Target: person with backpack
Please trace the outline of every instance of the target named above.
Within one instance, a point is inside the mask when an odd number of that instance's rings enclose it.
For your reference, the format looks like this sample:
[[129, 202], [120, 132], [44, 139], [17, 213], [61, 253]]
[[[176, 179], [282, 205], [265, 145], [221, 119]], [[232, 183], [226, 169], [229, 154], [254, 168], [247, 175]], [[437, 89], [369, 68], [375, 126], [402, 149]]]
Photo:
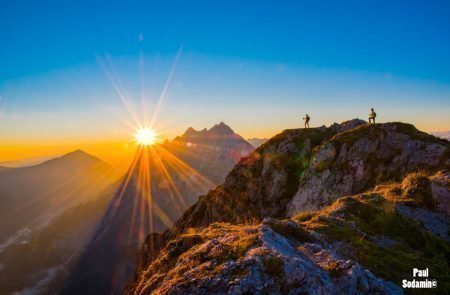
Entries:
[[376, 114], [373, 108], [371, 108], [371, 111], [369, 115], [369, 124], [375, 124], [375, 119], [377, 115]]
[[303, 119], [305, 121], [304, 126], [304, 128], [309, 128], [309, 124], [310, 118], [308, 114], [307, 113]]

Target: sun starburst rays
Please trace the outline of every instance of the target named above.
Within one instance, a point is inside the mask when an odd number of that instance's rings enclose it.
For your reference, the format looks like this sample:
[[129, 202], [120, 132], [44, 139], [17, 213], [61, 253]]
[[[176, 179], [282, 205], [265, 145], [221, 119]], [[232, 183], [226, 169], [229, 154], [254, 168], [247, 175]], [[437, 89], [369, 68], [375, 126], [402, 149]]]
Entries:
[[[110, 224], [120, 213], [119, 208], [129, 205], [133, 206], [127, 223], [129, 228], [126, 237], [128, 242], [134, 239], [143, 240], [148, 233], [159, 232], [171, 226], [175, 221], [193, 201], [192, 196], [188, 200], [186, 194], [193, 194], [197, 196], [213, 188], [214, 184], [199, 172], [184, 161], [176, 153], [176, 148], [172, 151], [157, 142], [165, 132], [158, 127], [158, 118], [168, 95], [169, 91], [181, 53], [181, 48], [175, 58], [161, 92], [156, 102], [151, 104], [151, 98], [145, 96], [152, 91], [146, 91], [144, 71], [144, 60], [142, 54], [139, 58], [139, 69], [141, 86], [140, 91], [142, 101], [137, 108], [128, 94], [114, 67], [111, 59], [107, 54], [105, 61], [99, 60], [101, 65], [131, 120], [120, 118], [122, 122], [133, 130], [136, 151], [128, 170], [122, 180], [122, 184], [117, 192], [109, 219]], [[129, 199], [128, 193], [132, 193], [133, 199]]]

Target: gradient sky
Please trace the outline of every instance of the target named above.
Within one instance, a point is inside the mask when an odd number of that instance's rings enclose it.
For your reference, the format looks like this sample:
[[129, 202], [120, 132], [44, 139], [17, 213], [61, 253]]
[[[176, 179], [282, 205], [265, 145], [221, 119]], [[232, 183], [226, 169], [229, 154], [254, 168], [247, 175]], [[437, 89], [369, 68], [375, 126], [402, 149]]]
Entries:
[[183, 132], [187, 127], [202, 128], [224, 121], [244, 137], [269, 137], [285, 129], [300, 126], [303, 113], [310, 113], [312, 125], [330, 124], [357, 117], [366, 119], [370, 108], [375, 107], [380, 121], [403, 121], [413, 123], [423, 131], [450, 131], [450, 1], [144, 1], [2, 1], [0, 16], [0, 162], [65, 153], [78, 146], [106, 159], [130, 149], [134, 131], [124, 121], [134, 124], [110, 78], [121, 85], [142, 121], [144, 116], [151, 116], [168, 81], [166, 94], [154, 120], [162, 138], [171, 138]]

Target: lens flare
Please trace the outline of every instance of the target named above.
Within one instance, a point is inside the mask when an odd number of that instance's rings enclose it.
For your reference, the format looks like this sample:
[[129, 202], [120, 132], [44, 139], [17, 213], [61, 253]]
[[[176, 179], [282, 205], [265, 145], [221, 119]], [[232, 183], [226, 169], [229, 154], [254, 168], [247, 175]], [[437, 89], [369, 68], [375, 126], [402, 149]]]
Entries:
[[135, 136], [137, 143], [142, 145], [147, 146], [154, 144], [156, 139], [156, 133], [152, 130], [148, 128], [144, 128], [146, 129], [141, 129], [137, 132]]

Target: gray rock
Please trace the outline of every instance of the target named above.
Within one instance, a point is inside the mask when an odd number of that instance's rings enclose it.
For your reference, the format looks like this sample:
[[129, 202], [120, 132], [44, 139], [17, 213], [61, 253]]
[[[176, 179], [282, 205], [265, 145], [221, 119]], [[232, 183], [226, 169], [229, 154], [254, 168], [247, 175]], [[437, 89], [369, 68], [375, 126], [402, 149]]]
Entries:
[[325, 170], [326, 169], [331, 165], [333, 161], [336, 156], [336, 150], [333, 144], [327, 143], [327, 144], [319, 148], [319, 150], [313, 155], [312, 160], [312, 165], [316, 170], [321, 171]]
[[[301, 251], [298, 247], [298, 242], [273, 231], [267, 224], [276, 224], [281, 221], [273, 219], [265, 219], [262, 225], [258, 226], [258, 241], [240, 256], [214, 267], [209, 263], [213, 257], [226, 254], [222, 252], [216, 253], [210, 241], [188, 250], [180, 255], [175, 266], [167, 271], [156, 267], [160, 262], [156, 261], [150, 277], [146, 278], [148, 282], [155, 281], [155, 278], [161, 277], [163, 282], [150, 287], [152, 292], [160, 294], [294, 294], [302, 293], [315, 294], [358, 294], [365, 293], [402, 294], [401, 289], [393, 284], [375, 276], [371, 272], [352, 260], [344, 259], [334, 252], [330, 246], [317, 243], [304, 243]], [[213, 229], [221, 231], [217, 240], [224, 246], [219, 249], [226, 249], [230, 243], [237, 243], [245, 237], [239, 235], [239, 231], [225, 225]], [[136, 293], [149, 291], [150, 285], [143, 283], [137, 285]], [[202, 249], [208, 249], [205, 256], [201, 261], [195, 258]], [[163, 251], [161, 259], [165, 260]]]
[[[361, 126], [360, 122], [355, 122], [358, 128], [339, 133], [321, 146], [313, 156], [309, 168], [302, 174], [299, 185], [298, 190], [287, 205], [287, 216], [293, 216], [300, 212], [317, 210], [343, 196], [360, 193], [386, 180], [399, 180], [411, 172], [419, 170], [433, 172], [440, 168], [447, 159], [450, 146], [448, 142], [440, 140], [416, 130], [410, 125], [399, 123], [388, 123], [380, 125], [371, 125]], [[439, 201], [441, 211], [450, 212], [450, 199], [447, 187], [434, 183], [433, 188], [434, 195]], [[330, 128], [338, 128], [333, 124]]]

